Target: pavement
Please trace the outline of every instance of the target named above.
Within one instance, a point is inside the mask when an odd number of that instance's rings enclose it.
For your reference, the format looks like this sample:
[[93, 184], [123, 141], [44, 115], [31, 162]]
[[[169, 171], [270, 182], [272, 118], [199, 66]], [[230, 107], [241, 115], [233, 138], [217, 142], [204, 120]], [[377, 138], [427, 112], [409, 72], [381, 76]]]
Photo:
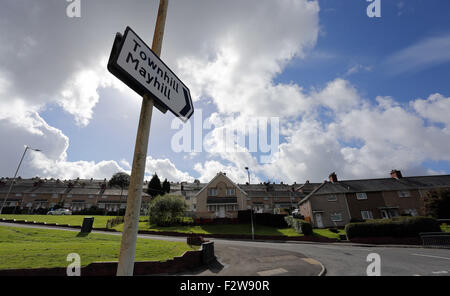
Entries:
[[[323, 275], [326, 267], [326, 276], [365, 276], [367, 268], [371, 262], [367, 261], [368, 255], [375, 253], [380, 255], [381, 261], [381, 275], [390, 276], [450, 276], [450, 249], [439, 249], [423, 248], [419, 246], [392, 246], [388, 245], [380, 246], [346, 243], [281, 242], [232, 240], [218, 239], [209, 239], [214, 242], [217, 261], [213, 264], [204, 269], [191, 272], [186, 275], [280, 275]], [[152, 235], [137, 235], [142, 238], [172, 241], [186, 241], [186, 237], [176, 237]], [[0, 222], [0, 226], [46, 228], [55, 228], [46, 226], [5, 223]], [[102, 233], [112, 235], [122, 235], [120, 233], [93, 231], [95, 233]], [[67, 228], [63, 230], [80, 232], [79, 230]]]
[[242, 248], [235, 245], [229, 245], [215, 242], [215, 253], [218, 260], [205, 268], [197, 271], [183, 273], [183, 275], [214, 276], [314, 276], [323, 275], [325, 271], [324, 266], [318, 261], [312, 258], [307, 257], [301, 253], [275, 249], [249, 246]]

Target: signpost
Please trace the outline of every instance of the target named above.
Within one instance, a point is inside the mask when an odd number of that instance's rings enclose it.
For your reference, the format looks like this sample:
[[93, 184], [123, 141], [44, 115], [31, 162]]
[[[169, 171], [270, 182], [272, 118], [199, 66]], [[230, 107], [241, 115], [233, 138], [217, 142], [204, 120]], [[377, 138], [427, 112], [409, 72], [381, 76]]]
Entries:
[[136, 33], [128, 27], [123, 36], [119, 32], [116, 36], [108, 65], [108, 70], [143, 97], [130, 180], [121, 246], [117, 271], [118, 276], [133, 276], [136, 244], [140, 214], [141, 202], [151, 120], [154, 105], [164, 113], [169, 110], [182, 120], [186, 121], [193, 115], [194, 110], [189, 90], [165, 64], [160, 58], [168, 5], [168, 0], [160, 0], [158, 13], [153, 40], [152, 49], [150, 49]]
[[117, 34], [111, 54], [108, 66], [109, 71], [120, 79], [142, 96], [147, 95], [152, 95], [156, 107], [165, 113], [167, 109], [184, 121], [187, 121], [194, 112], [192, 101], [189, 90], [184, 84], [167, 66], [158, 56], [158, 54], [151, 50], [139, 36], [128, 26], [124, 34], [125, 35]]

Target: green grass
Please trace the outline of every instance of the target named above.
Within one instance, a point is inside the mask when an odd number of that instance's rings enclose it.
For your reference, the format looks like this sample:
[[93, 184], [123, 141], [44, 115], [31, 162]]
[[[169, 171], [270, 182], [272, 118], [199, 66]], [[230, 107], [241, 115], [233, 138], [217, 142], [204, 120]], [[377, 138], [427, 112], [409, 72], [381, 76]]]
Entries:
[[[66, 260], [68, 253], [78, 253], [81, 258], [81, 265], [85, 266], [93, 262], [110, 261], [117, 261], [119, 255], [121, 236], [115, 235], [98, 234], [92, 233], [84, 237], [77, 237], [78, 232], [59, 230], [36, 229], [26, 228], [0, 226], [0, 269], [44, 268], [45, 267], [67, 267], [69, 263]], [[194, 249], [182, 242], [169, 242], [138, 238], [136, 252], [136, 261], [161, 261], [170, 259], [176, 256], [180, 256], [186, 251]]]
[[[171, 231], [183, 233], [210, 234], [251, 234], [251, 224], [235, 224], [213, 225], [180, 226], [166, 227], [160, 227], [153, 225], [149, 226], [148, 222], [139, 222], [139, 230], [162, 231]], [[254, 226], [255, 235], [280, 236], [301, 236], [292, 228], [278, 228], [270, 227], [259, 225]], [[116, 230], [121, 231], [123, 230], [123, 224], [114, 227]]]
[[[75, 226], [81, 226], [83, 221], [84, 217], [94, 217], [94, 223], [93, 228], [105, 228], [107, 220], [114, 218], [116, 216], [102, 216], [80, 215], [55, 216], [51, 215], [0, 215], [0, 218], [22, 220], [51, 223], [65, 224], [69, 224]], [[141, 220], [148, 219], [148, 217], [141, 217]]]
[[332, 232], [328, 229], [314, 229], [313, 231], [315, 235], [330, 238], [339, 238], [340, 233], [341, 234], [345, 235], [346, 233], [344, 229], [339, 229], [339, 231], [338, 233], [334, 233]]
[[450, 225], [445, 225], [447, 226], [441, 225], [441, 230], [444, 232], [450, 232]]

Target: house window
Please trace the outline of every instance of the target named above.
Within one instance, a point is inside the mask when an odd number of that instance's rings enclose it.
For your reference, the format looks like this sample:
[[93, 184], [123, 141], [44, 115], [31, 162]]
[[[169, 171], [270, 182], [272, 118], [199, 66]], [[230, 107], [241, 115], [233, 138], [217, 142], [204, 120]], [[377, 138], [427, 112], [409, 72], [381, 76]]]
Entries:
[[337, 196], [335, 195], [329, 195], [327, 199], [330, 203], [331, 202], [337, 201]]
[[67, 198], [71, 198], [72, 196], [72, 194], [68, 194], [67, 197]]
[[186, 195], [185, 200], [190, 200], [190, 198], [191, 197], [187, 196]]
[[211, 196], [216, 196], [217, 194], [217, 190], [214, 188], [212, 188], [208, 190], [208, 195]]
[[31, 194], [31, 197], [36, 197], [36, 194]]
[[91, 199], [95, 197], [91, 194], [92, 195], [90, 195], [87, 197]]
[[409, 191], [398, 191], [398, 196], [401, 197], [409, 197], [411, 196]]
[[264, 200], [268, 200], [268, 197], [265, 197]]
[[331, 215], [331, 220], [334, 222], [342, 221], [342, 214], [340, 213], [334, 213], [332, 214]]
[[235, 196], [235, 189], [233, 188], [229, 189], [226, 189], [226, 195], [229, 196]]
[[23, 195], [20, 193], [16, 193], [15, 197], [16, 196], [19, 197]]
[[410, 214], [412, 216], [418, 216], [418, 213], [416, 209], [409, 209], [405, 210], [406, 215], [407, 214]]
[[365, 220], [369, 219], [373, 219], [373, 215], [372, 211], [361, 211], [362, 219]]
[[55, 198], [53, 199], [58, 198], [58, 194], [56, 193], [54, 194], [52, 194], [52, 198]]
[[356, 193], [357, 199], [358, 200], [366, 200], [367, 198], [367, 194], [363, 192], [364, 193]]

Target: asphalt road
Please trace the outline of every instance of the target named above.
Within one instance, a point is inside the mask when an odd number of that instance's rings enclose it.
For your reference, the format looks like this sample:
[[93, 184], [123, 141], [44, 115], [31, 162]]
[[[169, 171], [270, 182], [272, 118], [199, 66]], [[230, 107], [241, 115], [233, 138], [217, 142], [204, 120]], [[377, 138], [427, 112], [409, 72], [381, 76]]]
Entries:
[[[367, 256], [372, 253], [380, 254], [381, 261], [381, 276], [450, 276], [450, 249], [415, 248], [403, 247], [378, 247], [356, 246], [340, 243], [329, 244], [288, 242], [258, 242], [216, 239], [212, 239], [215, 243], [216, 253], [220, 263], [223, 267], [218, 266], [216, 270], [199, 272], [198, 275], [230, 275], [229, 266], [240, 264], [245, 267], [251, 264], [256, 264], [258, 268], [262, 265], [266, 266], [273, 266], [272, 271], [286, 266], [284, 275], [295, 275], [295, 270], [289, 260], [294, 258], [290, 256], [301, 258], [312, 258], [321, 262], [326, 268], [328, 276], [365, 276], [368, 265]], [[182, 237], [169, 237], [150, 235], [139, 235], [139, 237], [175, 241], [187, 241]], [[50, 227], [4, 223], [0, 223], [0, 226], [50, 228]], [[284, 260], [285, 264], [278, 264], [274, 259], [271, 263], [269, 257], [278, 257], [280, 263]], [[119, 233], [102, 232], [113, 235], [122, 235]], [[72, 229], [66, 229], [72, 231], [80, 231]], [[245, 256], [246, 260], [242, 260]]]

